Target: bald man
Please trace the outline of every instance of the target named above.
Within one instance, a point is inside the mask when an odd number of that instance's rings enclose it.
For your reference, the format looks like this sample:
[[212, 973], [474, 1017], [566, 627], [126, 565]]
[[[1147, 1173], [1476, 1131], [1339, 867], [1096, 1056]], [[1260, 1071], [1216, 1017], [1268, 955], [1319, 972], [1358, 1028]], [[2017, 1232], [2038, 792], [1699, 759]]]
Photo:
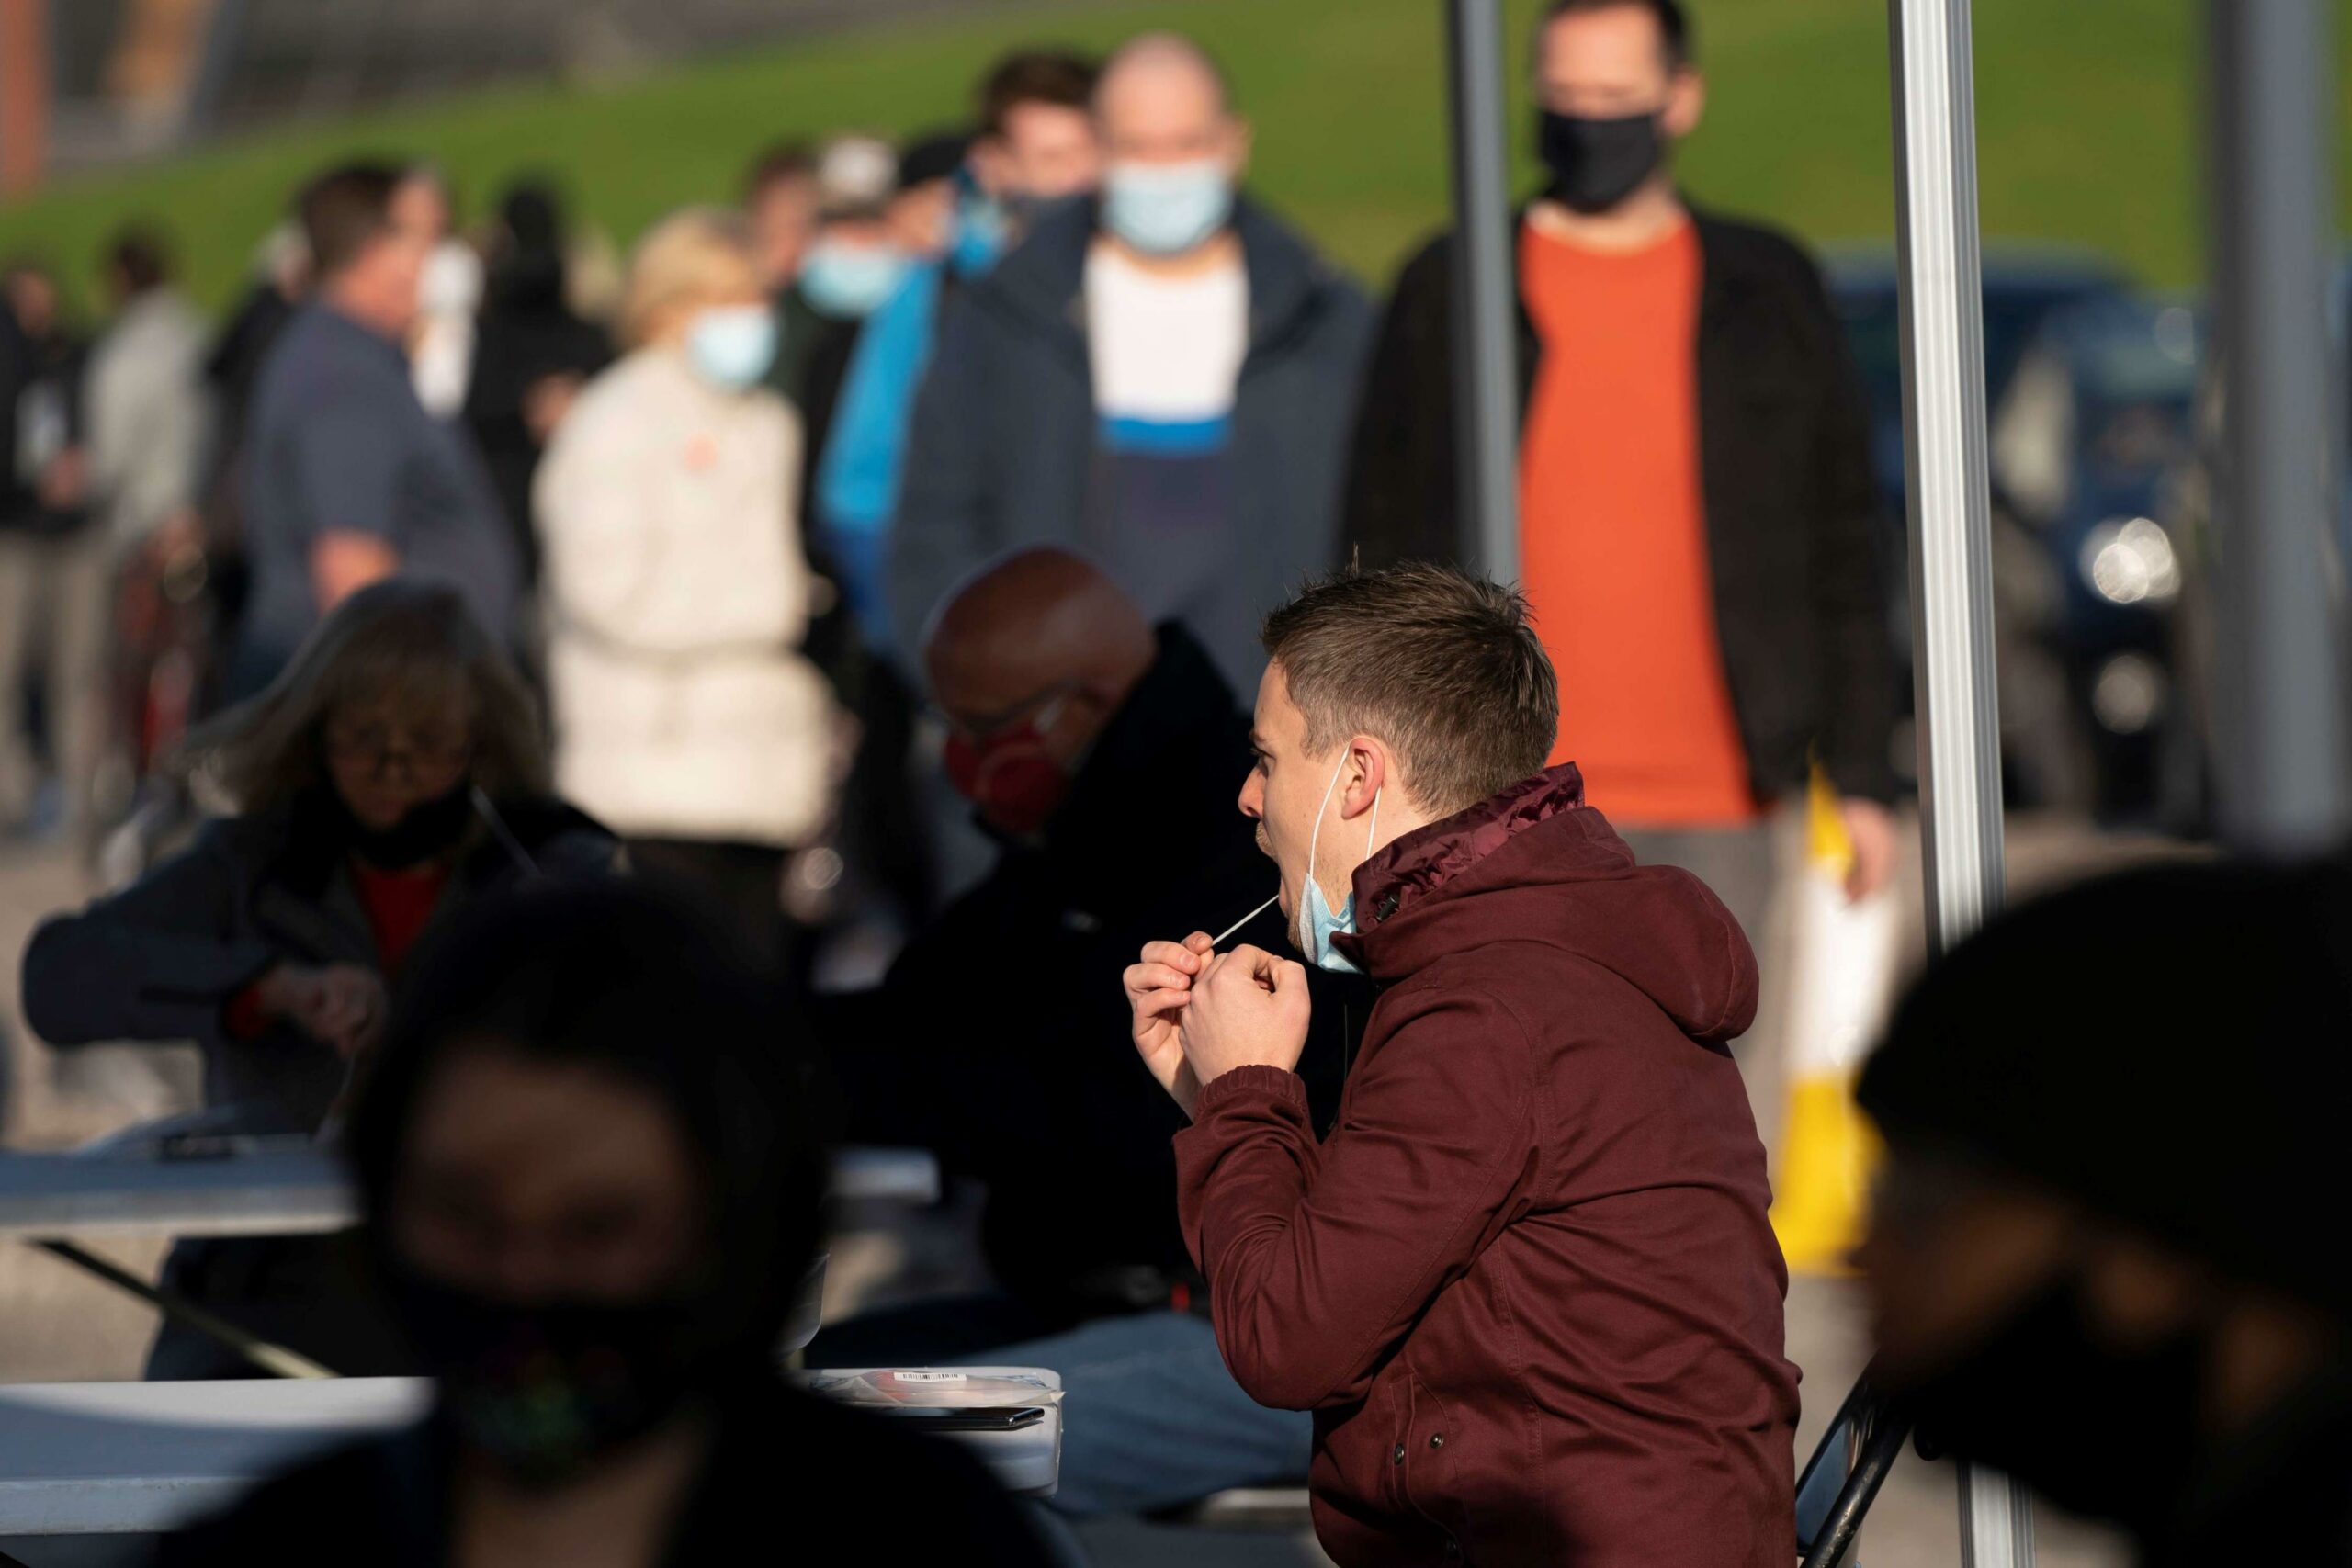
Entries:
[[[1304, 1476], [1312, 1434], [1301, 1416], [1258, 1407], [1226, 1371], [1176, 1219], [1173, 1136], [1185, 1121], [1126, 1048], [1127, 1012], [1114, 976], [1156, 930], [1227, 928], [1273, 895], [1273, 880], [1232, 799], [1233, 780], [1249, 767], [1248, 722], [1213, 663], [1182, 625], [1152, 623], [1101, 570], [1066, 551], [1040, 547], [1003, 558], [955, 591], [924, 640], [924, 666], [951, 730], [946, 766], [1002, 849], [994, 871], [906, 948], [877, 991], [820, 1000], [816, 1022], [847, 1092], [853, 1138], [934, 1148], [951, 1171], [978, 1177], [989, 1190], [980, 1241], [999, 1289], [874, 1314], [827, 1330], [809, 1352], [812, 1364], [836, 1366], [969, 1361], [1055, 1366], [1071, 1398], [1057, 1506], [1075, 1513], [1127, 1512], [1180, 1504], [1224, 1488]], [[1346, 977], [1318, 974], [1318, 1030], [1301, 1066], [1321, 1126], [1335, 1111], [1348, 1025], [1370, 1006]], [[1268, 908], [1239, 934], [1268, 938], [1280, 916]]]
[[1042, 217], [1027, 242], [949, 305], [938, 351], [916, 405], [888, 578], [896, 626], [922, 626], [952, 585], [980, 561], [1023, 544], [1053, 544], [1089, 554], [1156, 619], [1179, 619], [1192, 630], [1237, 689], [1252, 690], [1263, 665], [1257, 626], [1302, 576], [1336, 567], [1344, 456], [1371, 321], [1363, 299], [1293, 231], [1238, 192], [1251, 141], [1219, 69], [1192, 42], [1157, 33], [1125, 45], [1103, 66], [1092, 107], [1105, 161], [1101, 192]]

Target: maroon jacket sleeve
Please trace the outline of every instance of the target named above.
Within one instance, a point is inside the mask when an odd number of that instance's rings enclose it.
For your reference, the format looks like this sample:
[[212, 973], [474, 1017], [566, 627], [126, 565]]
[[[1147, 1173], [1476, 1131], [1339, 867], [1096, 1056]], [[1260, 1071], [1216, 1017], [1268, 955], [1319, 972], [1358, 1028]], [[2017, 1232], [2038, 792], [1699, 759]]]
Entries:
[[1233, 1070], [1203, 1088], [1193, 1124], [1176, 1136], [1181, 1222], [1193, 1257], [1209, 1282], [1216, 1334], [1226, 1362], [1245, 1392], [1269, 1407], [1306, 1409], [1361, 1400], [1378, 1369], [1441, 1289], [1462, 1276], [1515, 1209], [1536, 1159], [1532, 1126], [1537, 1102], [1525, 1032], [1508, 1009], [1483, 994], [1460, 992], [1404, 1001], [1408, 1011], [1368, 1044], [1349, 1087], [1341, 1124], [1318, 1146], [1309, 1124], [1304, 1086], [1294, 1074], [1261, 1066]]

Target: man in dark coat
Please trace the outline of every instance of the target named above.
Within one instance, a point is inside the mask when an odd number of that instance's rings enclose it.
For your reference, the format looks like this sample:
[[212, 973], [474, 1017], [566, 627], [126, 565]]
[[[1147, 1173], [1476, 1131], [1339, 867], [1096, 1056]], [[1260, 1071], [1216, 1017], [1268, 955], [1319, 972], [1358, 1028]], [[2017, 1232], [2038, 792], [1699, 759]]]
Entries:
[[[1174, 1108], [1119, 1044], [1126, 1009], [1109, 975], [1151, 932], [1176, 923], [1222, 930], [1265, 905], [1274, 885], [1229, 794], [1247, 756], [1244, 724], [1227, 687], [1188, 632], [1171, 624], [1158, 628], [1095, 569], [1064, 552], [1039, 549], [1012, 557], [967, 585], [941, 614], [925, 658], [938, 702], [953, 727], [947, 767], [1003, 848], [994, 872], [910, 944], [876, 993], [820, 1003], [818, 1021], [848, 1093], [853, 1138], [926, 1145], [989, 1187], [981, 1242], [1000, 1289], [986, 1297], [928, 1302], [830, 1328], [809, 1351], [817, 1365], [971, 1359], [1053, 1366], [1064, 1372], [1071, 1408], [1057, 1506], [1074, 1512], [1125, 1511], [1187, 1501], [1226, 1487], [1296, 1476], [1306, 1462], [1306, 1423], [1253, 1404], [1223, 1368], [1206, 1315], [1206, 1295], [1175, 1222]], [[1334, 976], [1304, 1066], [1326, 1115], [1334, 1104], [1347, 1025], [1365, 1013], [1363, 994]]]
[[[1890, 751], [1894, 706], [1877, 510], [1860, 390], [1815, 264], [1783, 233], [1690, 207], [1675, 182], [1670, 149], [1697, 128], [1706, 96], [1689, 20], [1679, 0], [1553, 0], [1537, 37], [1538, 141], [1550, 183], [1513, 224], [1521, 582], [1562, 682], [1561, 761], [1572, 747], [1592, 796], [1645, 860], [1681, 864], [1709, 881], [1757, 941], [1778, 871], [1770, 808], [1803, 795], [1815, 761], [1838, 793], [1855, 855], [1849, 890], [1860, 897], [1886, 885], [1894, 859]], [[1452, 319], [1458, 241], [1449, 234], [1430, 244], [1401, 271], [1368, 375], [1349, 476], [1346, 536], [1364, 564], [1477, 558], [1458, 500]]]
[[[1723, 903], [1679, 868], [1641, 866], [1582, 793], [1573, 762], [1542, 771], [1557, 727], [1555, 679], [1518, 595], [1430, 565], [1320, 583], [1271, 617], [1242, 810], [1256, 821], [1307, 967], [1250, 945], [1210, 957], [1205, 935], [1150, 944], [1126, 976], [1138, 1051], [1193, 1122], [1177, 1138], [1181, 1219], [1209, 1287], [1218, 1341], [1240, 1385], [1267, 1404], [1315, 1411], [1314, 1517], [1323, 1548], [1344, 1568], [1435, 1563], [1645, 1563], [1784, 1568], [1792, 1553], [1796, 1371], [1782, 1355], [1785, 1272], [1770, 1224], [1763, 1154], [1726, 1042], [1746, 1028], [1756, 1004], [1757, 967]], [[1380, 988], [1332, 1127], [1311, 1115], [1295, 1065], [1318, 1012], [1309, 976], [1332, 968], [1365, 973]]]
[[1181, 619], [1238, 689], [1255, 680], [1262, 660], [1254, 642], [1258, 621], [1302, 575], [1335, 566], [1346, 426], [1370, 322], [1361, 297], [1284, 225], [1236, 191], [1249, 139], [1213, 63], [1184, 39], [1155, 34], [1125, 45], [1103, 67], [1094, 103], [1106, 161], [1102, 194], [1046, 215], [1023, 245], [946, 309], [937, 355], [916, 406], [889, 574], [894, 624], [911, 638], [958, 579], [1003, 549], [1040, 543], [1080, 550], [1098, 560], [1154, 619]]

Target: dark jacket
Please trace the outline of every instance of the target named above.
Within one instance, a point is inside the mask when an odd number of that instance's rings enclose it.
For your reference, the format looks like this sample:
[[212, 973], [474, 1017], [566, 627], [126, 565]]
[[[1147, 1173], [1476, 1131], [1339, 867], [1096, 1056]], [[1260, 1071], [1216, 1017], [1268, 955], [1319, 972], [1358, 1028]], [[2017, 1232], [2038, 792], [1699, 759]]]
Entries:
[[[894, 625], [913, 640], [951, 586], [976, 567], [1012, 547], [1057, 544], [1115, 564], [1118, 527], [1100, 446], [1082, 294], [1086, 259], [1097, 229], [1095, 203], [1077, 200], [1056, 209], [989, 274], [966, 287], [944, 313], [938, 351], [916, 403], [888, 573]], [[1350, 413], [1370, 327], [1362, 296], [1275, 218], [1244, 198], [1233, 216], [1247, 273], [1250, 334], [1232, 411], [1233, 548], [1161, 551], [1147, 580], [1122, 582], [1155, 615], [1182, 615], [1202, 636], [1231, 681], [1254, 681], [1263, 660], [1254, 643], [1258, 617], [1286, 600], [1303, 574], [1328, 570], [1339, 562], [1339, 517]], [[1215, 617], [1241, 626], [1237, 636], [1203, 624]]]
[[1317, 1412], [1311, 1482], [1319, 1538], [1342, 1568], [1438, 1562], [1784, 1568], [1794, 1545], [1792, 1471], [1797, 1371], [1782, 1356], [1784, 1268], [1769, 1223], [1765, 1158], [1727, 1043], [1747, 1030], [1757, 1004], [1757, 965], [1737, 924], [1702, 884], [1680, 869], [1639, 866], [1564, 764], [1385, 847], [1354, 874], [1362, 937], [1343, 938], [1381, 988], [1332, 1133], [1317, 1141], [1295, 1076], [1265, 1066], [1238, 1068], [1209, 1082], [1178, 1145], [1183, 1227], [1209, 1280], [1218, 1343], [1240, 1386], [1266, 1404]]
[[526, 407], [534, 389], [549, 378], [570, 376], [584, 381], [609, 364], [613, 352], [605, 332], [572, 312], [563, 298], [561, 273], [493, 277], [491, 295], [481, 311], [463, 416], [481, 453], [515, 540], [524, 583], [537, 582], [538, 557], [532, 511], [532, 485], [544, 449], [527, 421]]
[[[1702, 482], [1718, 633], [1728, 685], [1758, 797], [1771, 800], [1802, 787], [1814, 750], [1841, 792], [1884, 800], [1894, 790], [1889, 748], [1895, 698], [1884, 617], [1878, 511], [1860, 387], [1815, 265], [1795, 243], [1769, 229], [1694, 213], [1703, 268], [1697, 348]], [[1454, 243], [1449, 235], [1430, 243], [1400, 273], [1368, 377], [1355, 436], [1347, 502], [1348, 538], [1368, 568], [1404, 559], [1475, 559], [1458, 502], [1451, 314]], [[1541, 368], [1542, 344], [1521, 299], [1516, 310], [1517, 384], [1522, 421]]]
[[[1051, 1559], [1014, 1505], [975, 1461], [943, 1438], [891, 1428], [885, 1418], [834, 1406], [776, 1384], [745, 1390], [721, 1415], [705, 1472], [683, 1508], [660, 1562], [685, 1568], [752, 1558], [813, 1564], [888, 1561], [915, 1538], [950, 1545], [952, 1560], [981, 1568], [1041, 1568]], [[353, 1445], [294, 1468], [219, 1516], [164, 1540], [160, 1561], [172, 1568], [303, 1562], [327, 1556], [344, 1568], [447, 1568], [453, 1561], [450, 1539], [451, 1452], [441, 1427], [430, 1421], [400, 1435]]]
[[0, 531], [32, 534], [53, 538], [78, 533], [94, 515], [86, 504], [55, 509], [40, 498], [40, 474], [18, 471], [37, 459], [17, 448], [23, 433], [36, 422], [27, 417], [35, 400], [44, 403], [57, 446], [51, 457], [86, 444], [87, 429], [85, 392], [88, 357], [86, 345], [61, 332], [38, 340], [15, 333], [13, 347], [0, 346], [0, 417], [9, 431], [0, 448]]
[[[1041, 845], [1007, 844], [994, 871], [907, 946], [877, 993], [820, 1004], [820, 1026], [848, 1090], [853, 1140], [913, 1143], [939, 1150], [947, 1165], [988, 1182], [985, 1247], [1001, 1282], [1045, 1315], [1072, 1317], [1119, 1305], [1125, 1279], [1166, 1303], [1166, 1280], [1194, 1279], [1175, 1215], [1175, 1164], [1170, 1139], [1185, 1119], [1127, 1045], [1131, 1026], [1119, 976], [1148, 941], [1224, 929], [1274, 893], [1277, 875], [1233, 801], [1250, 762], [1246, 726], [1224, 683], [1188, 634], [1164, 627], [1159, 658], [1096, 743]], [[1317, 1026], [1301, 1068], [1325, 1117], [1336, 1106], [1347, 1013], [1361, 1025], [1369, 998], [1339, 976], [1319, 976]], [[1243, 938], [1279, 944], [1281, 916], [1270, 908]]]
[[[235, 996], [277, 963], [379, 964], [373, 935], [348, 874], [340, 818], [314, 799], [284, 809], [208, 823], [187, 850], [80, 914], [53, 918], [36, 931], [23, 960], [22, 993], [28, 1022], [50, 1044], [66, 1046], [121, 1041], [197, 1043], [204, 1052], [207, 1103], [239, 1106], [242, 1132], [310, 1132], [316, 1128], [345, 1082], [345, 1066], [332, 1048], [282, 1027], [250, 1042], [228, 1034], [223, 1010]], [[481, 823], [433, 914], [436, 924], [458, 905], [536, 874], [562, 878], [607, 874], [616, 865], [616, 841], [592, 819], [559, 802], [515, 802], [499, 810], [532, 863], [529, 867]]]

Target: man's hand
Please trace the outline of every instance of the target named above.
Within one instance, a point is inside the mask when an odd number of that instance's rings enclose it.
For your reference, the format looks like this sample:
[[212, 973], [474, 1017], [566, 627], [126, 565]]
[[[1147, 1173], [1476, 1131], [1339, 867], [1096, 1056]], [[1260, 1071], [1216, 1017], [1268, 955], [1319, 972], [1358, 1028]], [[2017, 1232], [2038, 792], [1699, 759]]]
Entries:
[[1202, 1086], [1238, 1066], [1262, 1065], [1293, 1071], [1303, 1051], [1309, 1025], [1310, 1003], [1306, 968], [1296, 962], [1280, 958], [1253, 946], [1242, 945], [1208, 962], [1177, 1018], [1177, 1031], [1187, 1063]]
[[321, 966], [281, 964], [268, 972], [256, 986], [256, 997], [264, 1015], [286, 1021], [350, 1060], [374, 1044], [384, 1026], [388, 998], [382, 980], [371, 971], [357, 965], [338, 964]]
[[1177, 1025], [1191, 997], [1193, 980], [1209, 958], [1213, 943], [1207, 932], [1196, 931], [1180, 942], [1159, 942], [1146, 944], [1138, 963], [1124, 971], [1124, 983], [1132, 1011], [1132, 1037], [1147, 1067], [1190, 1118], [1200, 1082], [1185, 1056]]
[[1845, 888], [1849, 901], [1858, 902], [1881, 892], [1891, 882], [1898, 852], [1894, 814], [1884, 806], [1868, 799], [1849, 797], [1840, 801], [1840, 814], [1853, 853]]

